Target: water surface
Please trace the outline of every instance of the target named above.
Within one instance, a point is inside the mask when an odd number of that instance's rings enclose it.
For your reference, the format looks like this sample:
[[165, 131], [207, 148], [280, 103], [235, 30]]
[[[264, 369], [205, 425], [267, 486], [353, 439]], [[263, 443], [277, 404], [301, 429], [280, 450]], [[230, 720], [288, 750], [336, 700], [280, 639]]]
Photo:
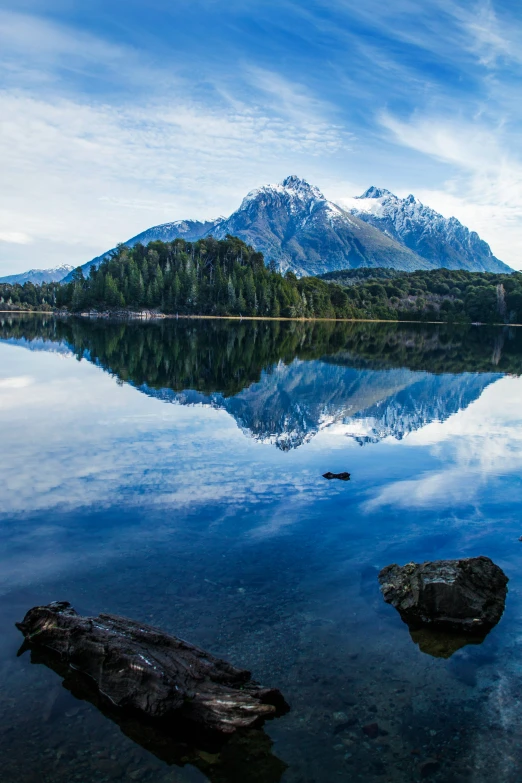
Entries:
[[[184, 320], [140, 324], [0, 315], [0, 418], [2, 477], [0, 492], [0, 586], [1, 770], [4, 783], [137, 780], [164, 783], [247, 781], [297, 783], [338, 780], [391, 781], [517, 781], [520, 762], [520, 629], [522, 457], [522, 332], [515, 329], [377, 324], [200, 321]], [[114, 612], [152, 623], [249, 669], [258, 680], [281, 689], [293, 710], [220, 753], [151, 734], [100, 710], [86, 694], [63, 688], [61, 676], [29, 653], [15, 657], [22, 638], [14, 625], [32, 605], [68, 599], [80, 613]], [[511, 577], [505, 615], [481, 645], [466, 645], [447, 658], [427, 654], [378, 591], [377, 572], [389, 563], [483, 554], [492, 557]], [[325, 471], [350, 471], [350, 482], [325, 481]]]

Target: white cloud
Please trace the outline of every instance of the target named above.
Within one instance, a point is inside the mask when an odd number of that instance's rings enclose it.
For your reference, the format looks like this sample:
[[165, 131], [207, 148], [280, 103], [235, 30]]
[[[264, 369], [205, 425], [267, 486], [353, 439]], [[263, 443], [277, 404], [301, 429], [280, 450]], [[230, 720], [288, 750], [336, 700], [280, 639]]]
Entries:
[[503, 140], [504, 131], [502, 127], [492, 128], [480, 123], [454, 117], [450, 119], [436, 116], [414, 116], [408, 121], [399, 120], [389, 113], [382, 113], [379, 120], [399, 144], [451, 165], [456, 174], [446, 183], [446, 190], [431, 190], [427, 188], [417, 194], [421, 199], [447, 216], [453, 214], [492, 245], [493, 253], [516, 268], [522, 268], [522, 257], [519, 250], [522, 245], [522, 160], [508, 151], [514, 147]]
[[[34, 383], [34, 379], [30, 376], [11, 376], [13, 377], [0, 378], [0, 390], [11, 389], [18, 389], [25, 388], [32, 385]], [[2, 406], [3, 400], [4, 399], [0, 398], [0, 407], [4, 407]]]
[[468, 47], [470, 51], [478, 57], [480, 63], [486, 67], [493, 68], [497, 66], [499, 59], [505, 59], [517, 62], [522, 62], [520, 47], [520, 26], [516, 24], [510, 24], [500, 20], [490, 0], [482, 0], [471, 8], [467, 5], [454, 7], [453, 12], [469, 39]]
[[8, 243], [17, 244], [22, 244], [22, 245], [31, 243], [32, 239], [30, 236], [23, 232], [9, 231], [0, 231], [0, 241]]
[[[84, 31], [40, 16], [8, 10], [0, 10], [0, 60], [5, 84], [44, 89], [63, 87], [67, 78], [78, 76], [103, 81], [106, 87], [110, 81], [121, 84], [131, 81], [135, 84], [151, 86], [161, 80], [161, 74], [141, 58], [133, 48], [107, 41]], [[174, 76], [170, 73], [170, 81], [174, 82]]]

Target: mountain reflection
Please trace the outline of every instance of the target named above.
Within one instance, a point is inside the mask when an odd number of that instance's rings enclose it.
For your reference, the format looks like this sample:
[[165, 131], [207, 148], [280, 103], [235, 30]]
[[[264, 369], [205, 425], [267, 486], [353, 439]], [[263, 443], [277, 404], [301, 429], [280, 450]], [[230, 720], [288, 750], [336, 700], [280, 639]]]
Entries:
[[391, 436], [399, 439], [435, 420], [442, 421], [479, 398], [483, 390], [504, 373], [520, 374], [522, 370], [522, 332], [513, 328], [487, 328], [381, 323], [190, 320], [164, 320], [145, 323], [11, 315], [0, 320], [0, 338], [37, 350], [67, 351], [98, 365], [121, 381], [132, 384], [142, 392], [162, 400], [182, 404], [203, 404], [225, 409], [248, 435], [286, 450], [300, 446], [326, 426], [339, 425], [344, 433], [364, 445]]

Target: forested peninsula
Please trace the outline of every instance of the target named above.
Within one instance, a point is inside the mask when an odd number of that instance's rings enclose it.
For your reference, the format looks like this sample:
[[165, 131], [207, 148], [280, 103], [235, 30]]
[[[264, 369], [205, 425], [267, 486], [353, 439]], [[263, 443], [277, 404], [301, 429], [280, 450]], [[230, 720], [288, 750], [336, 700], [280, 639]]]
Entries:
[[522, 274], [475, 273], [459, 270], [440, 269], [407, 273], [385, 268], [360, 268], [328, 273], [320, 277], [297, 278], [293, 272], [280, 273], [273, 262], [266, 265], [262, 254], [235, 237], [229, 236], [223, 240], [207, 238], [192, 242], [177, 239], [167, 243], [155, 241], [146, 246], [139, 244], [131, 248], [121, 245], [86, 278], [80, 268], [76, 269], [70, 282], [20, 285], [0, 284], [0, 310], [61, 310], [74, 313], [91, 312], [150, 311], [163, 314], [289, 318], [325, 318], [498, 323], [522, 323]]

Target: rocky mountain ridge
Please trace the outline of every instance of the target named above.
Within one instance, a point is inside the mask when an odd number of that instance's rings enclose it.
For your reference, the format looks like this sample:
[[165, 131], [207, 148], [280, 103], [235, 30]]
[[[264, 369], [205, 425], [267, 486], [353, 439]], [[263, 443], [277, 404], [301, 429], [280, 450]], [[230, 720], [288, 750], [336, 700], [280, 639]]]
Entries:
[[[447, 219], [411, 196], [401, 200], [389, 191], [372, 187], [359, 197], [347, 200], [344, 207], [329, 201], [318, 188], [293, 174], [278, 184], [259, 187], [247, 194], [239, 207], [230, 217], [207, 221], [180, 220], [153, 227], [124, 242], [130, 247], [140, 242], [146, 244], [153, 240], [172, 241], [179, 237], [192, 241], [211, 235], [221, 240], [229, 234], [237, 236], [264, 254], [267, 262], [274, 260], [281, 271], [293, 270], [298, 276], [316, 275], [341, 269], [364, 267], [386, 267], [406, 271], [444, 267], [474, 271], [507, 272], [513, 271], [493, 255], [488, 245], [454, 218]], [[83, 265], [85, 275], [91, 265], [100, 263], [107, 253]]]
[[477, 233], [468, 229], [454, 217], [445, 218], [433, 209], [423, 204], [411, 194], [401, 199], [389, 191], [372, 186], [360, 196], [344, 201], [345, 205], [353, 215], [379, 229], [425, 259], [434, 262], [436, 266], [452, 269], [466, 269], [470, 271], [505, 272], [512, 271], [508, 266], [494, 256], [488, 244], [480, 238]]

